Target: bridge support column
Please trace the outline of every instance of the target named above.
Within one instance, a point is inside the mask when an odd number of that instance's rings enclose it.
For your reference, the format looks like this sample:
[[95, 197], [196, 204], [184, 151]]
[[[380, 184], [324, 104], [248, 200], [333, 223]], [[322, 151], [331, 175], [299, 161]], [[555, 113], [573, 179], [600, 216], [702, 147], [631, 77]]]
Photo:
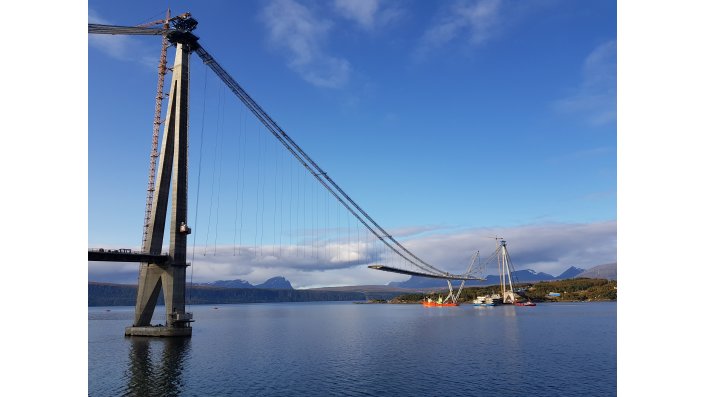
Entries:
[[[144, 250], [154, 255], [161, 255], [170, 187], [171, 191], [170, 245], [169, 258], [165, 264], [158, 264], [143, 262], [140, 266], [139, 281], [133, 326], [126, 328], [125, 334], [132, 336], [191, 336], [192, 314], [186, 312], [186, 257], [187, 239], [190, 229], [186, 224], [187, 218], [188, 118], [189, 62], [190, 49], [188, 44], [177, 43], [172, 80], [159, 160], [159, 165], [151, 213]], [[151, 322], [159, 294], [163, 290], [166, 309], [165, 325], [153, 326]]]
[[156, 306], [158, 297], [162, 287], [162, 278], [163, 268], [155, 264], [144, 263], [140, 265], [139, 274], [139, 282], [138, 286], [134, 326], [149, 326]]

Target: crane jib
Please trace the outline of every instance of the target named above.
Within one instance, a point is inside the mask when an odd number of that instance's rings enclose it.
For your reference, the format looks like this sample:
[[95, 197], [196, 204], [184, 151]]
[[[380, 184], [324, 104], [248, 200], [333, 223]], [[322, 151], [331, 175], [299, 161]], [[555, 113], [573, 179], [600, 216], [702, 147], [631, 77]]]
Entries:
[[100, 34], [123, 35], [163, 35], [173, 31], [175, 29], [154, 28], [108, 25], [98, 24], [88, 24], [88, 34]]

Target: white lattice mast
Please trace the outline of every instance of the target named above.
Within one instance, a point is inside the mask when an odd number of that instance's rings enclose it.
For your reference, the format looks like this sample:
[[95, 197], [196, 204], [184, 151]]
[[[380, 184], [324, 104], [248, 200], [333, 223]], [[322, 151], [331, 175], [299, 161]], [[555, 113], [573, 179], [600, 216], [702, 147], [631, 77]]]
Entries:
[[500, 286], [503, 298], [505, 296], [506, 288], [506, 284], [504, 268], [502, 258], [502, 250], [499, 243], [500, 241], [504, 241], [502, 237], [495, 237], [496, 248], [495, 252], [497, 255], [498, 270], [498, 274], [500, 282]]
[[[501, 258], [502, 271], [501, 275], [502, 285], [502, 294], [504, 303], [514, 303], [516, 299], [515, 298], [513, 286], [512, 281], [512, 273], [513, 269], [511, 268], [507, 251], [505, 239], [500, 241], [501, 250], [500, 254]], [[506, 287], [507, 283], [505, 281], [505, 276], [509, 286], [509, 290], [507, 292]]]

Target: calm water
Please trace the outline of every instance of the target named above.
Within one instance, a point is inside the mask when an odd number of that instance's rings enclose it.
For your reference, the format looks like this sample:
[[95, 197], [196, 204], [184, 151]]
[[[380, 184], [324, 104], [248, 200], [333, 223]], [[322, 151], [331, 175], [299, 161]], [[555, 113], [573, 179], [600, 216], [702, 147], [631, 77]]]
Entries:
[[89, 395], [94, 396], [134, 395], [139, 396], [162, 395], [205, 396], [243, 395], [307, 396], [326, 395], [377, 396], [616, 396], [616, 303], [567, 303], [539, 304], [535, 307], [476, 307], [468, 305], [454, 308], [425, 308], [420, 305], [363, 305], [348, 303], [295, 303], [223, 305], [191, 306], [196, 320], [192, 338], [184, 340], [172, 339], [127, 338], [123, 336], [124, 328], [132, 323], [134, 307], [89, 308]]

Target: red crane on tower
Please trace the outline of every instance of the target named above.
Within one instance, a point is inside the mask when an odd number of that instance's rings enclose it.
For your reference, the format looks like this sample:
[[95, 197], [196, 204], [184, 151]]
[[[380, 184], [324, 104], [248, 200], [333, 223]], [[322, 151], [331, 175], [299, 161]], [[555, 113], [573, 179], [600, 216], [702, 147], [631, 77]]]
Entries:
[[[170, 44], [165, 33], [163, 33], [160, 57], [160, 61], [158, 67], [158, 79], [157, 90], [155, 100], [155, 109], [153, 125], [152, 142], [150, 157], [150, 163], [147, 194], [144, 218], [142, 248], [144, 251], [147, 238], [147, 232], [152, 209], [152, 205], [155, 188], [155, 178], [157, 158], [159, 154], [158, 149], [158, 144], [160, 132], [160, 127], [163, 121], [161, 118], [164, 95], [163, 89], [165, 76], [167, 71], [167, 49]], [[190, 17], [191, 13], [186, 13], [173, 17], [170, 16], [170, 9], [166, 9], [166, 18], [138, 25], [135, 27], [150, 27], [160, 25], [166, 31], [169, 29], [171, 21], [179, 19], [185, 19]]]

